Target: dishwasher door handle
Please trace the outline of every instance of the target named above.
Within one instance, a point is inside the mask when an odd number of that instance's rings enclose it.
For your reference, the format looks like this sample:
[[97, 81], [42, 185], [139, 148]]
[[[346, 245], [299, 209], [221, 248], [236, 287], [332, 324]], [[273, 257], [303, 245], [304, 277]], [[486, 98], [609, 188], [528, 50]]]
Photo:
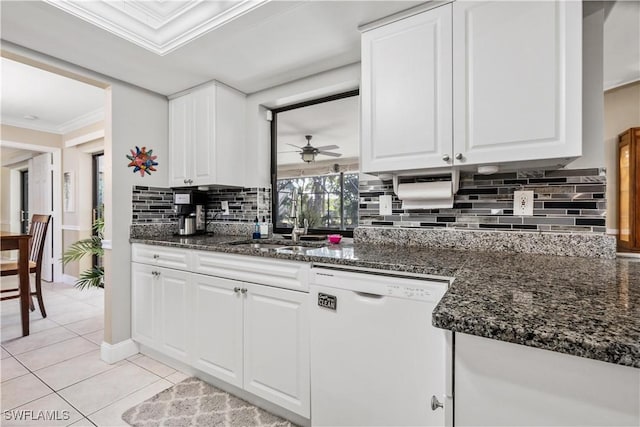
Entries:
[[351, 291], [359, 297], [359, 299], [364, 300], [368, 302], [374, 302], [379, 303], [384, 302], [385, 295], [384, 297], [384, 295], [368, 293], [367, 292], [355, 291]]

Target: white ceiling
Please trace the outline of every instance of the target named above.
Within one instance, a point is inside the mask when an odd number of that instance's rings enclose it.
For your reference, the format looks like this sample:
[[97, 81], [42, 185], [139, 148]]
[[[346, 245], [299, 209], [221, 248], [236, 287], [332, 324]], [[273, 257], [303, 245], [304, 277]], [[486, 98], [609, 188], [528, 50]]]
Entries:
[[[1, 73], [1, 106], [0, 123], [49, 132], [63, 134], [82, 126], [101, 120], [104, 115], [105, 95], [104, 90], [49, 72], [1, 57], [0, 67]], [[37, 116], [36, 120], [24, 119], [26, 115]]]
[[604, 90], [635, 81], [640, 80], [640, 1], [620, 1], [608, 2], [606, 9], [607, 15], [604, 26]]
[[296, 148], [286, 144], [292, 144], [300, 147], [306, 145], [305, 135], [312, 135], [311, 145], [315, 147], [331, 145], [338, 145], [338, 149], [328, 151], [343, 154], [340, 158], [318, 155], [315, 160], [319, 161], [330, 160], [334, 162], [341, 160], [359, 158], [359, 96], [355, 96], [278, 113], [277, 118], [277, 140], [278, 162], [279, 166], [291, 164], [305, 166]]
[[360, 60], [360, 36], [357, 26], [420, 4], [420, 1], [274, 1], [268, 2], [163, 56], [154, 53], [42, 1], [0, 1], [2, 39], [41, 52], [165, 95], [172, 94], [210, 80], [217, 79], [246, 93], [251, 93]]

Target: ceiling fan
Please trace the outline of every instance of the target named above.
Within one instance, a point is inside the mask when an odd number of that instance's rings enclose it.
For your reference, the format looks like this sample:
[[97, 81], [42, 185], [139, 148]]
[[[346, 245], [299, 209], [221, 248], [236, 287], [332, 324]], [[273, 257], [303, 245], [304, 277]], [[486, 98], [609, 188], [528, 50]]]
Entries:
[[302, 147], [291, 144], [286, 144], [296, 148], [300, 150], [300, 154], [303, 161], [308, 163], [314, 161], [317, 155], [324, 155], [332, 157], [340, 157], [342, 154], [329, 151], [327, 150], [334, 150], [340, 147], [336, 145], [330, 145], [318, 147], [313, 147], [310, 143], [313, 135], [304, 135], [307, 141], [306, 145]]

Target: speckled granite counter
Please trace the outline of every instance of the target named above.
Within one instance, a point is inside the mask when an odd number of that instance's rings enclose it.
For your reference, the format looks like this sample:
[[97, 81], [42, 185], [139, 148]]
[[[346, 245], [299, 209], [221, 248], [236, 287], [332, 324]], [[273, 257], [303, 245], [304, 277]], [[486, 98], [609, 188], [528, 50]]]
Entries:
[[336, 264], [453, 277], [455, 281], [433, 312], [433, 324], [440, 328], [613, 363], [640, 368], [640, 260], [622, 259], [613, 260], [539, 255], [480, 252], [367, 244], [339, 245], [311, 250], [304, 255], [268, 252], [228, 244], [242, 237], [217, 235], [212, 237], [149, 237], [133, 239], [130, 242], [294, 260], [305, 262]]

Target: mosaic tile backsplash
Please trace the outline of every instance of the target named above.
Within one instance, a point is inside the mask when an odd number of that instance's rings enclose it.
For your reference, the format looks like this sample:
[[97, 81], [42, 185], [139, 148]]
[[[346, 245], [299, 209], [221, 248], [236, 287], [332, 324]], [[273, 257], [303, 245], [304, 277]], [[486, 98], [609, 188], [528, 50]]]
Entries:
[[[217, 188], [207, 191], [207, 216], [208, 220], [219, 222], [244, 222], [253, 223], [257, 215], [261, 222], [263, 215], [267, 222], [271, 221], [270, 211], [271, 197], [270, 189], [260, 188]], [[169, 188], [134, 186], [132, 192], [132, 224], [172, 223], [178, 219], [173, 211], [173, 191]], [[222, 215], [221, 201], [228, 201], [230, 215]]]
[[[516, 172], [485, 175], [460, 173], [460, 187], [451, 209], [430, 209], [402, 210], [402, 203], [393, 192], [392, 181], [384, 181], [377, 179], [359, 180], [359, 225], [367, 225], [393, 227], [479, 229], [506, 231], [577, 232], [605, 233], [606, 200], [605, 195], [606, 182], [604, 172], [598, 169], [579, 169], [569, 170], [560, 169], [556, 170], [525, 170]], [[534, 215], [527, 217], [513, 216], [513, 193], [520, 190], [534, 190]], [[392, 215], [379, 216], [379, 195], [393, 195]], [[402, 178], [400, 182], [421, 182], [433, 179], [426, 177]]]

